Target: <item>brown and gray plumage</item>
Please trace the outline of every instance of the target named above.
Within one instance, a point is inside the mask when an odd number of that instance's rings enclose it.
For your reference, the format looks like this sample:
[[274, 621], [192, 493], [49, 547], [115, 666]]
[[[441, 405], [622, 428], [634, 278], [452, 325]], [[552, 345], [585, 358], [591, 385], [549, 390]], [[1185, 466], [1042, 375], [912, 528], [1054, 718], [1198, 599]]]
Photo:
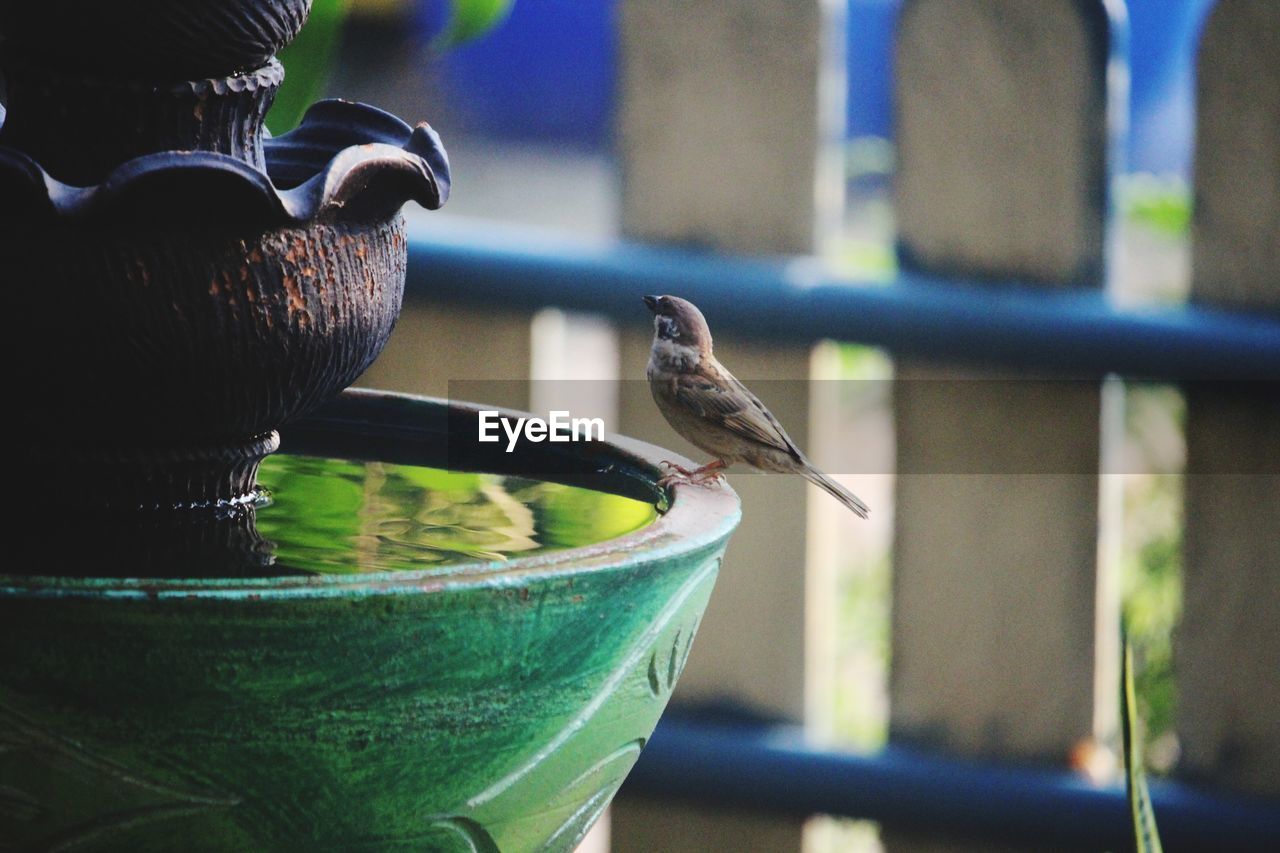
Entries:
[[[722, 476], [719, 471], [736, 462], [743, 462], [763, 471], [798, 473], [836, 498], [862, 518], [867, 518], [869, 509], [861, 500], [811, 464], [765, 405], [714, 358], [709, 327], [698, 308], [686, 300], [672, 296], [647, 296], [643, 299], [654, 316], [655, 333], [646, 373], [656, 405], [675, 431], [714, 458], [713, 462], [691, 471], [672, 465], [673, 471], [695, 483]], [[680, 479], [674, 472], [663, 480]]]

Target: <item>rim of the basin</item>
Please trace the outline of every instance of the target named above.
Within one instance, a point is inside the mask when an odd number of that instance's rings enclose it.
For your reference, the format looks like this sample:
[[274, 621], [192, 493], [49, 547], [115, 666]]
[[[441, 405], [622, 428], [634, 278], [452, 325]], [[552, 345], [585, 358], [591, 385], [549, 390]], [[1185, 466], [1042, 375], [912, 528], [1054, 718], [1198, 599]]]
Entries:
[[[479, 585], [522, 586], [539, 577], [615, 568], [624, 563], [658, 561], [715, 547], [728, 537], [740, 520], [740, 502], [732, 488], [722, 482], [697, 486], [677, 484], [667, 490], [668, 506], [652, 523], [623, 536], [574, 548], [499, 561], [475, 561], [410, 571], [219, 578], [116, 578], [0, 575], [0, 594], [8, 596], [140, 599], [176, 598], [269, 599], [334, 597], [358, 590], [371, 594], [417, 593]], [[525, 413], [501, 407], [369, 389], [348, 389], [315, 413], [282, 430], [284, 451], [311, 455], [314, 446], [330, 447], [322, 437], [347, 432], [361, 441], [343, 449], [342, 457], [414, 464], [413, 444], [439, 436], [442, 422], [447, 430], [449, 417], [474, 417], [481, 409], [521, 415]], [[628, 481], [656, 497], [661, 494], [656, 485], [662, 460], [692, 466], [683, 456], [638, 440], [610, 434], [591, 444], [589, 463], [597, 469], [579, 474], [613, 477], [615, 485]], [[561, 447], [525, 444], [549, 458], [567, 454]], [[541, 479], [584, 484], [581, 478], [540, 474]], [[400, 446], [397, 460], [384, 459], [390, 446]], [[419, 454], [417, 464], [438, 464], [438, 451], [435, 460]], [[379, 434], [368, 442], [370, 430]]]

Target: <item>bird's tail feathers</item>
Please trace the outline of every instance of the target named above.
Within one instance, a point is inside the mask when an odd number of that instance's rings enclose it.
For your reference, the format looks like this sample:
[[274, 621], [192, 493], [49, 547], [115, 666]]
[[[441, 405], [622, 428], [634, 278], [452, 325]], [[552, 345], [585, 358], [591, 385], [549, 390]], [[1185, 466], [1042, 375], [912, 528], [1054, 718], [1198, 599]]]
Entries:
[[833, 479], [811, 465], [804, 465], [801, 470], [804, 477], [834, 497], [863, 519], [869, 518], [869, 508], [864, 502]]

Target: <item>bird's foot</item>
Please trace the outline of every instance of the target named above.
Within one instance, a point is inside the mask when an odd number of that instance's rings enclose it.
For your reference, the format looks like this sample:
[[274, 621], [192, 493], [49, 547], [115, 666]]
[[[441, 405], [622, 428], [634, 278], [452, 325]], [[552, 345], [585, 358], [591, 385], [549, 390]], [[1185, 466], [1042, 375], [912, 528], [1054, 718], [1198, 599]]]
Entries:
[[724, 479], [723, 469], [728, 466], [721, 459], [712, 462], [694, 469], [689, 469], [668, 461], [663, 461], [659, 463], [667, 472], [658, 481], [658, 485], [663, 488], [675, 484], [700, 485], [713, 484]]
[[664, 488], [679, 483], [684, 484], [691, 483], [694, 475], [695, 471], [683, 467], [675, 463], [664, 460], [658, 464], [667, 471], [657, 482], [658, 487]]
[[703, 485], [712, 484], [724, 480], [725, 476], [722, 470], [728, 466], [723, 460], [717, 459], [689, 473], [689, 482], [695, 485]]

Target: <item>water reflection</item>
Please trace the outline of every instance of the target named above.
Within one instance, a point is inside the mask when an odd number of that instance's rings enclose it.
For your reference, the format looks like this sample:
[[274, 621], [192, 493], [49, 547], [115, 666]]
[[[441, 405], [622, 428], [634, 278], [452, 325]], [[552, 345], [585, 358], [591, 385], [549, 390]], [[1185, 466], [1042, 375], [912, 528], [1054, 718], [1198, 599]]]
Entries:
[[346, 573], [423, 569], [479, 560], [495, 561], [571, 548], [615, 538], [647, 525], [656, 517], [654, 506], [624, 497], [549, 482], [386, 463], [323, 459], [282, 454], [264, 460], [258, 479], [271, 495], [271, 504], [257, 511], [257, 530], [270, 544], [278, 567], [317, 573]]
[[186, 512], [96, 515], [28, 507], [15, 520], [11, 561], [0, 574], [109, 578], [241, 578], [432, 569], [464, 562], [497, 561], [571, 548], [615, 538], [647, 525], [657, 516], [653, 505], [625, 497], [543, 481], [378, 462], [360, 462], [277, 453], [263, 461], [258, 480], [270, 498], [256, 505]]

